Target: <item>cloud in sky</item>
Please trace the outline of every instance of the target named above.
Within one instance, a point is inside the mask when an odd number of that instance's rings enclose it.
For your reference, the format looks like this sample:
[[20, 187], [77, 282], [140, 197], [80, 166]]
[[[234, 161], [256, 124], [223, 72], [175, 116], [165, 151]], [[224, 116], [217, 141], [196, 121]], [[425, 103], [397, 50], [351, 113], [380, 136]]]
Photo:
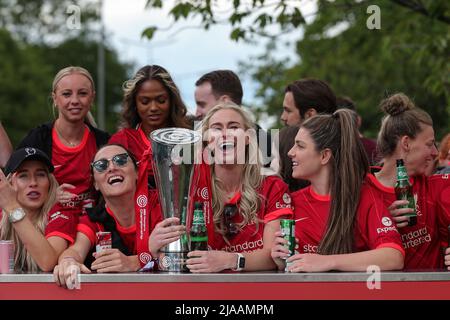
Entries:
[[[229, 38], [231, 26], [227, 25], [216, 25], [207, 30], [191, 27], [199, 24], [195, 21], [179, 22], [168, 31], [157, 32], [151, 41], [141, 38], [142, 31], [147, 27], [154, 25], [164, 28], [170, 25], [171, 21], [167, 15], [167, 11], [145, 9], [146, 0], [103, 0], [103, 19], [108, 37], [108, 41], [117, 49], [121, 60], [135, 63], [135, 70], [147, 64], [158, 64], [164, 66], [171, 74], [179, 88], [190, 112], [195, 112], [195, 105], [194, 94], [195, 82], [202, 74], [217, 69], [230, 69], [238, 73], [238, 61], [248, 61], [249, 57], [264, 52], [264, 41], [259, 41], [257, 45], [251, 45], [240, 42], [236, 43]], [[252, 105], [256, 84], [248, 77], [240, 76], [244, 89], [244, 104]], [[281, 54], [296, 57], [293, 52], [284, 52]], [[292, 39], [299, 36], [292, 35]], [[176, 32], [181, 29], [185, 30]]]

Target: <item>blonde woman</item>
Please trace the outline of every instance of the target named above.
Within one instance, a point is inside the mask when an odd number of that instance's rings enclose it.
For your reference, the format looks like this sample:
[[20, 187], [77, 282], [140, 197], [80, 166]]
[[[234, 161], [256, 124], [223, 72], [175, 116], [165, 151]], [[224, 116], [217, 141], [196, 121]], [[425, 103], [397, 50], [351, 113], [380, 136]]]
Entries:
[[211, 250], [207, 251], [193, 251], [188, 254], [187, 266], [192, 273], [217, 272], [228, 269], [239, 271], [271, 270], [276, 267], [270, 255], [275, 232], [279, 229], [279, 218], [292, 215], [287, 185], [279, 177], [273, 176], [262, 177], [260, 157], [254, 133], [254, 125], [244, 110], [233, 104], [221, 104], [210, 110], [204, 120], [202, 129], [207, 146], [204, 150], [204, 158], [197, 190], [194, 195], [194, 201], [202, 201], [208, 232], [208, 244]]
[[54, 168], [47, 156], [41, 150], [32, 148], [25, 148], [14, 151], [5, 168], [6, 177], [0, 169], [0, 206], [1, 210], [0, 235], [0, 240], [13, 240], [15, 247], [15, 271], [36, 272], [41, 271], [50, 272], [57, 263], [58, 255], [67, 247], [65, 238], [57, 236], [44, 236], [47, 223], [47, 216], [56, 200], [56, 192], [58, 184], [52, 173]]
[[90, 162], [99, 147], [107, 143], [109, 134], [96, 128], [91, 124], [89, 112], [95, 99], [95, 89], [92, 77], [85, 68], [71, 66], [60, 70], [55, 76], [52, 87], [52, 99], [58, 114], [56, 120], [39, 126], [31, 130], [19, 145], [19, 148], [26, 147], [32, 147], [40, 149], [47, 154], [55, 168], [54, 175], [61, 186], [57, 194], [58, 203], [51, 213], [65, 213], [53, 215], [49, 222], [49, 227], [55, 235], [62, 235], [69, 243], [73, 243], [76, 232], [76, 226], [79, 216], [85, 208], [94, 206], [97, 197], [93, 185], [90, 170]]

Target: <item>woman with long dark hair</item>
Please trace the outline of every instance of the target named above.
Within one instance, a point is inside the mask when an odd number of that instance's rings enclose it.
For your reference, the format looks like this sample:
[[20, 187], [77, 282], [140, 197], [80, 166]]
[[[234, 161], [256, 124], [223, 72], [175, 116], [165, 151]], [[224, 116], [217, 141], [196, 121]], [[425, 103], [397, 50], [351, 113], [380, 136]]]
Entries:
[[289, 152], [292, 163], [294, 178], [309, 180], [312, 185], [292, 194], [296, 224], [296, 236], [299, 242], [299, 253], [288, 258], [289, 252], [285, 246], [286, 242], [279, 231], [272, 252], [272, 257], [280, 269], [286, 268], [283, 259], [287, 259], [289, 272], [317, 272], [334, 270], [347, 271], [365, 271], [369, 265], [376, 265], [382, 270], [397, 270], [403, 267], [404, 252], [399, 235], [381, 199], [377, 198], [365, 180], [369, 169], [367, 157], [349, 110], [339, 110], [330, 115], [320, 115], [313, 117], [302, 123], [295, 139], [295, 144]]
[[[145, 152], [149, 152], [149, 158], [151, 158], [151, 144], [149, 138], [150, 133], [157, 129], [168, 127], [174, 127], [189, 128], [190, 126], [186, 118], [187, 109], [182, 99], [178, 88], [167, 70], [160, 66], [156, 65], [147, 65], [138, 70], [133, 78], [125, 82], [123, 86], [124, 94], [122, 109], [122, 113], [121, 130], [114, 134], [109, 141], [111, 143], [119, 143], [128, 149], [136, 156], [138, 161], [141, 161]], [[149, 188], [155, 188], [155, 184], [150, 160], [148, 164]]]

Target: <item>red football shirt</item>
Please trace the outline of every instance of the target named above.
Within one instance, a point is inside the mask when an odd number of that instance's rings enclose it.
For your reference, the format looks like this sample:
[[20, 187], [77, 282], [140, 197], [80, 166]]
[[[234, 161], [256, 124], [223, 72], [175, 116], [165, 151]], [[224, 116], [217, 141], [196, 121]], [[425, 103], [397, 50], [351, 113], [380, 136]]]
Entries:
[[[411, 179], [413, 187], [413, 194], [416, 202], [417, 222], [415, 226], [399, 228], [399, 230], [406, 253], [405, 262], [405, 269], [435, 269], [443, 266], [443, 259], [440, 247], [438, 213], [440, 209], [443, 214], [443, 203], [440, 197], [445, 186], [450, 189], [450, 181], [444, 179], [440, 176], [424, 177], [426, 176], [417, 176]], [[394, 188], [385, 186], [380, 183], [374, 175], [368, 175], [371, 185], [375, 188], [382, 198], [386, 207], [390, 206], [396, 199]]]
[[[255, 222], [245, 225], [239, 233], [229, 239], [227, 243], [222, 235], [215, 232], [211, 199], [211, 192], [209, 166], [205, 165], [201, 165], [201, 171], [194, 197], [194, 202], [202, 202], [208, 233], [208, 244], [211, 250], [222, 250], [230, 252], [249, 252], [263, 248], [263, 240], [264, 224], [271, 221], [282, 218], [292, 218], [291, 199], [288, 191], [288, 187], [279, 177], [273, 176], [269, 176], [264, 179], [259, 191], [262, 201], [261, 207], [257, 216], [259, 222], [257, 227]], [[241, 194], [237, 193], [228, 203], [239, 205]], [[232, 218], [234, 223], [238, 223], [243, 220], [241, 215], [237, 214]]]
[[53, 145], [52, 152], [52, 162], [55, 169], [53, 174], [60, 185], [66, 183], [74, 185], [75, 189], [67, 190], [72, 193], [77, 194], [76, 198], [65, 204], [57, 203], [51, 210], [48, 217], [49, 221], [46, 230], [46, 237], [56, 236], [60, 236], [73, 243], [76, 232], [76, 225], [78, 222], [78, 215], [82, 214], [84, 208], [89, 208], [95, 206], [95, 191], [93, 187], [93, 181], [90, 169], [90, 164], [95, 155], [97, 148], [95, 136], [86, 126], [81, 144], [73, 148], [65, 146], [60, 140], [54, 128], [52, 132], [52, 141]]
[[[133, 225], [127, 228], [121, 226], [110, 209], [107, 206], [106, 209], [107, 213], [114, 219], [118, 233], [124, 244], [133, 255], [137, 254], [136, 241], [136, 224]], [[91, 248], [95, 247], [97, 243], [96, 236], [96, 232], [105, 231], [104, 227], [101, 223], [93, 222], [90, 220], [88, 215], [84, 215], [80, 217], [79, 222], [77, 226], [77, 231], [82, 233], [86, 235], [89, 239], [91, 243]], [[149, 205], [150, 215], [149, 223], [150, 227], [149, 232], [152, 232], [156, 224], [162, 220], [161, 216], [159, 203], [154, 203]]]
[[[368, 185], [364, 184], [361, 191], [361, 196], [356, 215], [356, 222], [354, 230], [354, 252], [360, 252], [385, 247], [390, 247], [399, 250], [404, 254], [399, 234], [387, 210], [381, 201]], [[316, 194], [311, 186], [292, 194], [296, 224], [295, 233], [299, 241], [299, 253], [317, 253], [319, 245], [326, 230], [330, 207], [331, 206], [330, 197]]]

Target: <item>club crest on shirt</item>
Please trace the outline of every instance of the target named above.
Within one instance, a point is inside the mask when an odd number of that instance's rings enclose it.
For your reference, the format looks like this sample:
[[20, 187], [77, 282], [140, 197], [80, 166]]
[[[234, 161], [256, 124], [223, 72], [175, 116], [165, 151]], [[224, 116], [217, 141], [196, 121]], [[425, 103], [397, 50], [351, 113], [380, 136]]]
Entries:
[[392, 225], [392, 220], [388, 217], [383, 217], [381, 221], [384, 226], [388, 227]]
[[290, 204], [291, 202], [291, 198], [289, 194], [285, 193], [284, 193], [282, 197], [283, 201], [287, 204]]

